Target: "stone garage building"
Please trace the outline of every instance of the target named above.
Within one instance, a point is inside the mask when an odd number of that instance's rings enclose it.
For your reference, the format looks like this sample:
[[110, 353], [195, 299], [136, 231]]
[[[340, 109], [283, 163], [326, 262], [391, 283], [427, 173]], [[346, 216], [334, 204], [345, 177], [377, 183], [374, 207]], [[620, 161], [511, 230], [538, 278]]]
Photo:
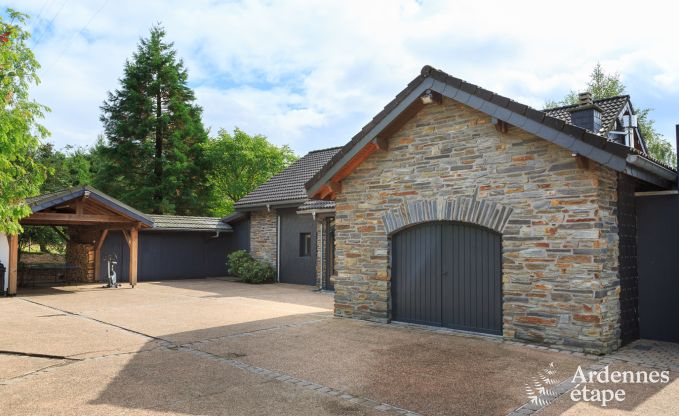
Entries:
[[[583, 94], [579, 105], [539, 111], [427, 67], [388, 105], [306, 183], [309, 198], [335, 204], [335, 315], [385, 322], [395, 320], [448, 327], [600, 353], [612, 351], [628, 340], [638, 338], [635, 202], [634, 192], [670, 189], [676, 181], [676, 171], [647, 156], [644, 139], [639, 133], [629, 97], [624, 96], [593, 102], [590, 95]], [[256, 229], [257, 217], [252, 215], [252, 231]]]

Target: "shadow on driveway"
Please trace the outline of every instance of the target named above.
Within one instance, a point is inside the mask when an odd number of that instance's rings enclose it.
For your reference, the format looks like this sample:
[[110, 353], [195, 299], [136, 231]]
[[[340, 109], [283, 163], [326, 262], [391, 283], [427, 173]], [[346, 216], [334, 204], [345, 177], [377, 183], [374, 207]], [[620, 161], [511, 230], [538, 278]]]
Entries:
[[[371, 399], [425, 414], [439, 414], [490, 415], [505, 414], [527, 401], [524, 384], [551, 362], [556, 362], [565, 374], [572, 374], [577, 366], [591, 364], [591, 359], [515, 346], [488, 339], [437, 333], [416, 329], [335, 318], [319, 319], [311, 316], [308, 322], [289, 323], [285, 320], [271, 320], [260, 326], [271, 329], [239, 334], [227, 328], [212, 328], [216, 332], [233, 334], [210, 341], [190, 333], [172, 334], [167, 338], [203, 340], [189, 344], [194, 352], [174, 351], [135, 356], [104, 390], [92, 404], [109, 404], [125, 407], [144, 406], [142, 402], [129, 399], [141, 387], [156, 397], [173, 397], [187, 400], [203, 392], [209, 392], [214, 385], [224, 386], [237, 380], [225, 379], [209, 359], [199, 360], [200, 364], [184, 365], [178, 360], [183, 356], [199, 357], [198, 351], [264, 368]], [[197, 414], [221, 414], [220, 408], [202, 409]], [[177, 410], [153, 400], [155, 410]]]

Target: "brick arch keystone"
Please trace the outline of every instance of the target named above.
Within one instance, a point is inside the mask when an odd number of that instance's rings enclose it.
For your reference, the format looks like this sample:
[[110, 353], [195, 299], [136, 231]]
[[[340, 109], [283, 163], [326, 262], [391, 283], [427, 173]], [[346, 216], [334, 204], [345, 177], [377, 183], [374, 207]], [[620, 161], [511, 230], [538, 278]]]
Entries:
[[421, 223], [432, 221], [456, 221], [474, 224], [487, 228], [502, 234], [506, 226], [513, 209], [493, 201], [481, 200], [477, 199], [478, 190], [471, 196], [461, 196], [451, 199], [438, 198], [434, 199], [418, 199], [405, 201], [400, 205], [383, 213], [382, 220], [387, 234], [391, 235], [407, 227]]

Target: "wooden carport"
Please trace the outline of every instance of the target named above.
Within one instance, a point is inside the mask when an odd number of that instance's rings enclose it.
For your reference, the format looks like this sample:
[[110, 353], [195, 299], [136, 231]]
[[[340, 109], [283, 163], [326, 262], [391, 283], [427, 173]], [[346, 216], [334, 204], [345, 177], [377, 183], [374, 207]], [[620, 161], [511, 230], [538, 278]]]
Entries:
[[[58, 226], [67, 226], [86, 236], [95, 246], [95, 278], [99, 279], [101, 274], [100, 265], [100, 250], [110, 230], [122, 230], [130, 250], [129, 273], [129, 284], [134, 287], [137, 283], [138, 247], [138, 233], [141, 228], [147, 228], [153, 225], [152, 219], [140, 212], [89, 186], [83, 186], [30, 198], [27, 201], [33, 213], [19, 221], [23, 225]], [[10, 248], [8, 278], [8, 294], [13, 295], [17, 294], [19, 245], [18, 234], [8, 236]]]

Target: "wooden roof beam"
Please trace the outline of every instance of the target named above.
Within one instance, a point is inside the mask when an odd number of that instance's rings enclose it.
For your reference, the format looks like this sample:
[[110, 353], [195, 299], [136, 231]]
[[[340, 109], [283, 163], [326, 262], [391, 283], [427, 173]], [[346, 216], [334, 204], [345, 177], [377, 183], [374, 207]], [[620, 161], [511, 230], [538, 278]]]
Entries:
[[121, 216], [113, 215], [79, 214], [58, 213], [46, 212], [36, 212], [21, 220], [21, 224], [30, 225], [82, 225], [106, 223], [130, 223], [129, 219]]

